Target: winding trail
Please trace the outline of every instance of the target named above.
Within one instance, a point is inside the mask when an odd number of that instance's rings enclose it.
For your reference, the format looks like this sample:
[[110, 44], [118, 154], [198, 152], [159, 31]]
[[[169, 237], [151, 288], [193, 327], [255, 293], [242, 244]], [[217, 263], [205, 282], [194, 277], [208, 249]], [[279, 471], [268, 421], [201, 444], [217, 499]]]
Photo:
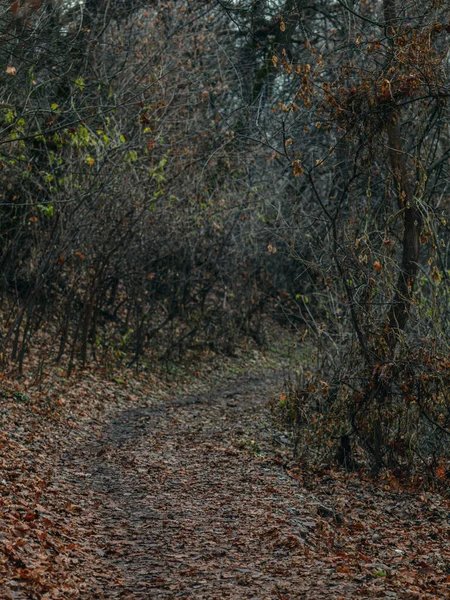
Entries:
[[[280, 381], [269, 374], [266, 378], [243, 376], [208, 393], [155, 403], [150, 406], [123, 412], [107, 424], [97, 439], [77, 448], [64, 459], [64, 479], [70, 480], [83, 508], [79, 523], [89, 531], [88, 545], [100, 556], [104, 571], [98, 574], [98, 585], [91, 593], [92, 598], [132, 600], [164, 600], [186, 598], [199, 600], [246, 599], [271, 600], [308, 598], [333, 600], [355, 598], [414, 598], [385, 577], [373, 577], [373, 571], [385, 568], [377, 563], [382, 555], [392, 563], [396, 554], [387, 555], [381, 544], [367, 557], [362, 529], [352, 528], [357, 519], [350, 511], [345, 525], [334, 493], [340, 484], [329, 477], [322, 482], [322, 500], [318, 499], [286, 466], [282, 452], [277, 451], [265, 407], [270, 396], [280, 388]], [[357, 566], [348, 567], [346, 555], [362, 553]], [[350, 546], [345, 547], [343, 540], [353, 534]], [[421, 598], [441, 597], [422, 594]]]

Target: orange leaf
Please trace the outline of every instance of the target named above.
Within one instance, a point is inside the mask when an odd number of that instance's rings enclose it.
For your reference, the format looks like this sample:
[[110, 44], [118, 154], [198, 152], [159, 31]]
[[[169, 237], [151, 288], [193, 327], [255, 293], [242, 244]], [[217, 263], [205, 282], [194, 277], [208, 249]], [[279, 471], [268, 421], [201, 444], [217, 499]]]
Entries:
[[293, 173], [295, 177], [297, 177], [304, 173], [304, 171], [299, 160], [295, 160], [292, 164], [293, 168]]
[[444, 479], [446, 476], [446, 471], [445, 467], [441, 464], [436, 469], [435, 473], [436, 477], [440, 479]]
[[434, 280], [432, 281], [439, 282], [441, 279], [441, 275], [437, 266], [435, 265], [433, 268], [431, 275], [431, 278]]

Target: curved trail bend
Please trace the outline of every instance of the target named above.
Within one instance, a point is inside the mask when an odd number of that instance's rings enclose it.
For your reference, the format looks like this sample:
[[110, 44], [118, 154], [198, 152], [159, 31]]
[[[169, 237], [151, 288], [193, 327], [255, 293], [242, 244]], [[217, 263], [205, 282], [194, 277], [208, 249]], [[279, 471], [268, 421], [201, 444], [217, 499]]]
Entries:
[[[381, 540], [387, 526], [396, 529], [396, 541], [409, 533], [403, 529], [416, 509], [412, 503], [404, 515], [396, 514], [397, 495], [384, 492], [387, 509], [382, 513], [372, 489], [354, 479], [344, 484], [339, 475], [322, 476], [319, 489], [315, 487], [310, 491], [302, 485], [299, 471], [286, 471], [281, 452], [274, 447], [266, 406], [271, 394], [280, 391], [280, 380], [270, 374], [266, 378], [243, 376], [207, 393], [166, 401], [155, 401], [151, 406], [122, 412], [107, 424], [97, 439], [79, 447], [64, 460], [64, 481], [69, 482], [82, 509], [77, 521], [88, 532], [87, 547], [98, 556], [101, 565], [89, 597], [111, 600], [166, 600], [180, 598], [200, 600], [246, 599], [261, 600], [290, 600], [301, 598], [324, 600], [379, 598], [413, 598], [405, 587], [383, 571], [396, 567], [403, 558], [394, 545]], [[420, 598], [442, 597], [431, 594]], [[368, 525], [367, 516], [376, 524]]]

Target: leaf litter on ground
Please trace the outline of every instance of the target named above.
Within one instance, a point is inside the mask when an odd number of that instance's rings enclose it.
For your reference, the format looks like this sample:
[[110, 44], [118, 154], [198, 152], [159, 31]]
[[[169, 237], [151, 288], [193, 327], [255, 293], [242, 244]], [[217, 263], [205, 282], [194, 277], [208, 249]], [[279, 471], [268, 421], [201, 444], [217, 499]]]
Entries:
[[84, 370], [67, 379], [55, 366], [36, 382], [33, 369], [19, 378], [11, 371], [1, 374], [0, 423], [0, 597], [10, 600], [30, 598], [43, 600], [181, 598], [209, 599], [240, 598], [282, 599], [417, 598], [429, 600], [450, 597], [449, 507], [446, 499], [436, 494], [408, 489], [392, 479], [373, 481], [357, 473], [350, 474], [330, 469], [310, 471], [296, 464], [287, 445], [280, 443], [268, 414], [267, 401], [282, 386], [273, 364], [260, 354], [255, 358], [228, 359], [226, 367], [195, 365], [195, 376], [166, 378], [162, 374]]

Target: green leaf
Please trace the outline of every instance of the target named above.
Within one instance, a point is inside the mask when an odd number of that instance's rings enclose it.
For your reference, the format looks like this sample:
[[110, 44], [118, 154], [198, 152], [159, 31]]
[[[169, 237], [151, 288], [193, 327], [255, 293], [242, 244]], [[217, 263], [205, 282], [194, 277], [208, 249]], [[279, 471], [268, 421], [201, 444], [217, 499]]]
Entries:
[[78, 88], [81, 91], [83, 91], [84, 87], [84, 79], [81, 77], [80, 77], [76, 79], [74, 83]]
[[384, 569], [380, 569], [374, 573], [374, 577], [387, 577], [388, 574], [387, 571], [383, 570]]
[[52, 205], [47, 205], [47, 206], [40, 204], [36, 207], [47, 217], [49, 217], [49, 218], [54, 216], [54, 209]]

